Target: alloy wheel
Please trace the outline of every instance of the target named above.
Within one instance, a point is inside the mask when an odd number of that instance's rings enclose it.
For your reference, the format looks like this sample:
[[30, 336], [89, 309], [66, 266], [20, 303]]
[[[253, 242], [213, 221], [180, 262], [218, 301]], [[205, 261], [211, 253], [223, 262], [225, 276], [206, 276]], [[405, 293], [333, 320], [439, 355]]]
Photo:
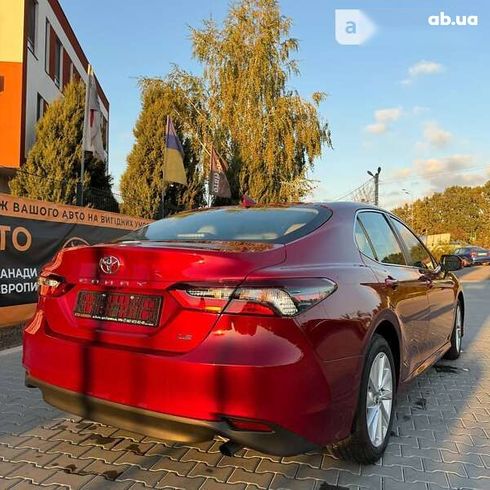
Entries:
[[455, 346], [457, 351], [459, 352], [461, 348], [462, 328], [462, 318], [461, 309], [459, 305], [458, 305], [456, 310], [455, 327]]
[[393, 400], [393, 376], [391, 364], [387, 356], [384, 352], [380, 352], [375, 358], [370, 369], [367, 393], [366, 408], [366, 420], [369, 437], [373, 446], [378, 447], [382, 445], [386, 437], [390, 423]]

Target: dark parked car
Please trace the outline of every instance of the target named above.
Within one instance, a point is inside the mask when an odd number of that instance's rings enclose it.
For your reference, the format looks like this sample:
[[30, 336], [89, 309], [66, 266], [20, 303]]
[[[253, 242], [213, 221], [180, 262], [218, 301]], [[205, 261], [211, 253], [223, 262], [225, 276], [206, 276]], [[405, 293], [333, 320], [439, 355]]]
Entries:
[[465, 264], [472, 265], [486, 265], [490, 264], [490, 251], [486, 249], [480, 247], [474, 246], [465, 246], [467, 247], [458, 248], [454, 253], [459, 256], [463, 259]]
[[443, 357], [454, 359], [460, 355], [465, 303], [458, 280], [450, 271], [462, 267], [458, 256], [444, 256], [439, 265], [423, 244], [396, 216], [375, 207], [352, 203], [302, 204], [250, 208], [230, 207], [182, 213], [146, 226], [114, 243], [61, 250], [40, 274], [38, 310], [25, 331], [23, 358], [27, 385], [39, 387], [48, 403], [74, 414], [163, 439], [203, 442], [219, 434], [229, 440], [220, 449], [231, 456], [241, 445], [277, 455], [291, 455], [328, 445], [335, 454], [367, 464], [379, 459], [385, 449], [392, 426], [397, 389]]

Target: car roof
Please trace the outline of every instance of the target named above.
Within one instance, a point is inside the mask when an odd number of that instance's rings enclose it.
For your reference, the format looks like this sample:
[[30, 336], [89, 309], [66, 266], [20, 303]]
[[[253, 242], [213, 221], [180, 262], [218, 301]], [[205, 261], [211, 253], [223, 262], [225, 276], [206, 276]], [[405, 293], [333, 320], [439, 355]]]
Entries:
[[[350, 201], [330, 201], [328, 202], [322, 202], [310, 203], [312, 204], [321, 205], [329, 208], [333, 210], [333, 211], [337, 209], [357, 211], [363, 209], [370, 209], [390, 213], [390, 212], [386, 210], [372, 204], [368, 203], [362, 203]], [[308, 204], [307, 202], [303, 204]]]
[[386, 213], [392, 216], [396, 216], [391, 212], [378, 206], [367, 203], [348, 201], [306, 201], [302, 202], [296, 201], [298, 202], [274, 203], [275, 202], [264, 204], [257, 203], [252, 206], [244, 206], [240, 204], [208, 207], [203, 207], [196, 209], [182, 211], [182, 213], [203, 212], [231, 208], [237, 209], [270, 208], [318, 207], [329, 209], [333, 212], [340, 211], [346, 212], [354, 214], [360, 210], [371, 210]]

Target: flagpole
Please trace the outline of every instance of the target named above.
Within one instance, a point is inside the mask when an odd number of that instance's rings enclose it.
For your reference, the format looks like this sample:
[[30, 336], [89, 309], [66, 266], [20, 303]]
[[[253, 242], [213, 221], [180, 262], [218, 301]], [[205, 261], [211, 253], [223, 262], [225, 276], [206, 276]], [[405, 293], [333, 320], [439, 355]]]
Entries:
[[[201, 140], [198, 136], [197, 140], [206, 154], [211, 158], [212, 157], [212, 153], [208, 150], [206, 146]], [[208, 189], [206, 203], [206, 205], [209, 209], [211, 206], [210, 185], [209, 180], [208, 178]], [[190, 99], [184, 94], [184, 95], [189, 101], [193, 106], [198, 113], [199, 111], [194, 105]], [[175, 109], [174, 109], [177, 115], [180, 116], [180, 113]]]
[[[204, 118], [205, 116], [196, 106], [192, 100], [188, 95], [183, 92], [182, 94], [184, 97], [190, 104], [199, 115]], [[208, 156], [212, 156], [211, 155], [209, 151], [199, 138], [197, 138], [201, 146], [208, 155]], [[209, 123], [207, 123], [206, 126], [210, 133], [213, 134], [213, 132], [210, 127]], [[219, 152], [215, 150], [216, 153], [221, 159], [226, 161]], [[175, 113], [181, 118], [181, 114], [174, 108]], [[150, 78], [145, 78], [143, 79], [152, 80], [159, 80], [157, 77], [157, 79], [149, 77]]]
[[163, 159], [162, 180], [162, 203], [161, 205], [162, 219], [164, 219], [164, 215], [165, 207], [164, 203], [165, 195], [165, 173], [167, 154], [167, 143], [168, 139], [169, 123], [169, 116], [167, 115], [166, 127], [165, 134], [165, 143]]
[[211, 206], [211, 177], [211, 170], [212, 160], [211, 162], [213, 149], [213, 145], [211, 142], [211, 150], [209, 153], [210, 160], [209, 163], [209, 171], [208, 176], [209, 174], [208, 182], [208, 186], [207, 207], [210, 208]]
[[79, 200], [78, 205], [83, 207], [84, 203], [84, 183], [83, 183], [85, 168], [85, 149], [86, 129], [88, 122], [88, 108], [90, 92], [90, 78], [92, 71], [92, 66], [89, 64], [87, 69], [88, 77], [87, 81], [85, 98], [84, 115], [84, 119], [82, 133], [82, 145], [81, 152], [80, 171], [79, 194]]

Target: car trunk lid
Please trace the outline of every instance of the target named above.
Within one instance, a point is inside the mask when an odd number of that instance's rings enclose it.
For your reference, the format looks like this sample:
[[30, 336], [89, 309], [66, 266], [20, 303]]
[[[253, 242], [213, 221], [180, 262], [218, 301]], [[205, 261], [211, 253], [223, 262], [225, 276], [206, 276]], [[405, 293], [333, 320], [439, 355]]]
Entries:
[[[166, 351], [185, 352], [197, 346], [209, 333], [220, 314], [207, 311], [188, 310], [181, 305], [170, 291], [177, 285], [202, 283], [235, 287], [252, 272], [284, 262], [285, 250], [283, 245], [252, 242], [160, 242], [142, 241], [74, 248], [61, 251], [51, 264], [45, 267], [43, 274], [55, 274], [64, 278], [69, 290], [61, 296], [43, 298], [41, 302], [49, 320], [49, 328], [55, 333], [66, 336], [123, 346]], [[87, 301], [87, 295], [94, 301], [114, 303], [116, 314], [108, 314], [105, 308], [103, 314], [94, 315], [93, 309], [88, 313], [80, 303]], [[133, 305], [131, 310], [142, 311], [146, 316], [146, 309], [151, 308], [150, 321], [137, 323], [134, 313], [119, 318], [117, 310], [121, 302], [128, 303], [120, 308], [127, 312], [127, 304]]]

